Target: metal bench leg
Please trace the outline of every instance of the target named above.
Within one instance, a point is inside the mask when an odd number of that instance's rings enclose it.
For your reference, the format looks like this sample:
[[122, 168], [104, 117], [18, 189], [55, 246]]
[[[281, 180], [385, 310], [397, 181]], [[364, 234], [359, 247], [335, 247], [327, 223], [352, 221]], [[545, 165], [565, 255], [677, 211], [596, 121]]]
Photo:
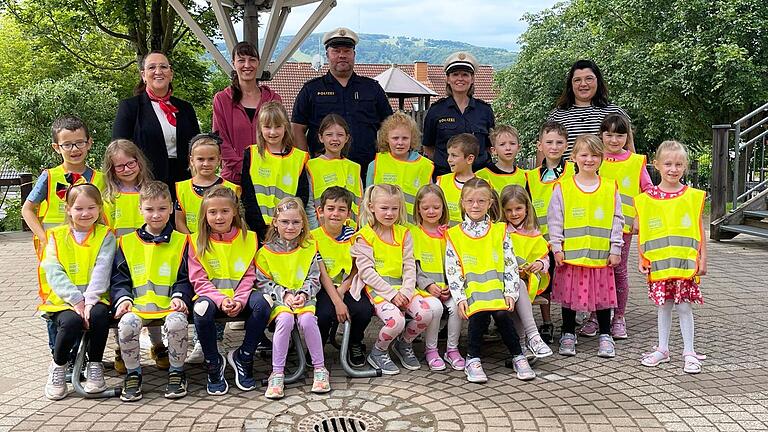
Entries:
[[103, 398], [116, 397], [121, 394], [121, 388], [119, 387], [108, 388], [104, 391], [99, 393], [87, 393], [82, 386], [80, 379], [81, 373], [84, 367], [86, 353], [88, 349], [90, 341], [89, 338], [89, 332], [85, 331], [82, 335], [79, 348], [73, 368], [72, 379], [72, 384], [76, 393], [85, 398]]
[[347, 375], [352, 378], [363, 378], [382, 377], [382, 370], [378, 368], [357, 369], [352, 367], [348, 362], [348, 356], [347, 356], [349, 345], [349, 336], [351, 325], [350, 321], [348, 320], [344, 322], [344, 330], [341, 344], [340, 355], [340, 360], [342, 367]]
[[305, 349], [301, 340], [298, 328], [296, 326], [292, 332], [292, 339], [298, 358], [298, 364], [295, 371], [293, 371], [290, 375], [286, 375], [284, 380], [285, 384], [291, 384], [303, 379], [305, 370], [307, 363], [305, 352]]

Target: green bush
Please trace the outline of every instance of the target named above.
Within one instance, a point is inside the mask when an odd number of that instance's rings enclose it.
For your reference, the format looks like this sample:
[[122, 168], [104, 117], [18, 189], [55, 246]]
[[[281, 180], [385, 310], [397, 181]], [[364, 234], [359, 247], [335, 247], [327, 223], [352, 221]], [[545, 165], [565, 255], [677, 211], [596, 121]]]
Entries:
[[22, 229], [21, 206], [21, 201], [18, 197], [14, 199], [7, 199], [4, 204], [3, 208], [5, 215], [3, 219], [0, 219], [0, 232], [7, 231], [19, 231]]

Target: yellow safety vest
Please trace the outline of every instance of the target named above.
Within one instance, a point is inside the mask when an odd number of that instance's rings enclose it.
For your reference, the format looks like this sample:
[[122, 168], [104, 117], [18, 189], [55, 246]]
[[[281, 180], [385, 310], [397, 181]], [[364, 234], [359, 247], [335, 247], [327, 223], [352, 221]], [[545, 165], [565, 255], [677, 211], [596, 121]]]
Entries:
[[410, 223], [413, 223], [413, 214], [416, 195], [419, 189], [423, 186], [431, 182], [434, 166], [431, 160], [421, 156], [412, 161], [405, 161], [399, 160], [394, 157], [388, 152], [383, 153], [377, 153], [374, 160], [374, 167], [373, 184], [390, 184], [400, 186], [405, 196], [407, 216]]
[[[316, 244], [310, 239], [305, 244], [287, 252], [275, 252], [266, 245], [257, 252], [256, 264], [260, 271], [275, 282], [296, 294], [303, 286], [317, 252]], [[270, 314], [270, 322], [280, 313], [287, 312], [297, 315], [305, 313], [316, 313], [316, 298], [308, 298], [304, 306], [297, 309], [293, 309], [283, 304], [282, 299], [274, 299], [275, 303]]]
[[[376, 271], [391, 287], [397, 291], [401, 290], [403, 271], [403, 254], [404, 240], [408, 230], [405, 226], [397, 224], [392, 226], [393, 243], [389, 243], [381, 239], [371, 226], [367, 225], [354, 235], [352, 243], [354, 243], [358, 238], [362, 238], [373, 250], [375, 266]], [[366, 291], [373, 302], [377, 304], [387, 300], [377, 294], [371, 286], [366, 286]]]
[[573, 265], [585, 267], [607, 267], [610, 248], [610, 239], [614, 216], [616, 186], [615, 181], [599, 178], [599, 186], [594, 192], [588, 193], [584, 192], [578, 187], [574, 178], [570, 178], [560, 182], [563, 197], [564, 229], [564, 239], [563, 244], [564, 262]]
[[[58, 260], [71, 281], [81, 292], [86, 292], [97, 257], [105, 238], [110, 231], [107, 226], [96, 223], [81, 244], [77, 242], [71, 232], [69, 225], [60, 225], [46, 231], [48, 236], [53, 236]], [[39, 296], [41, 300], [38, 310], [42, 312], [57, 312], [73, 308], [57, 295], [48, 282], [43, 268], [39, 265], [38, 269], [39, 287]], [[101, 296], [101, 302], [109, 304], [108, 292]], [[42, 261], [49, 252], [47, 247], [43, 253]]]
[[700, 227], [706, 192], [688, 186], [681, 195], [670, 199], [656, 199], [646, 193], [635, 196], [635, 204], [639, 225], [638, 243], [641, 247], [641, 256], [650, 262], [651, 271], [648, 277], [648, 281], [662, 281], [672, 279], [693, 279], [697, 273], [701, 242], [705, 240]]
[[575, 166], [572, 162], [568, 161], [565, 166], [565, 170], [559, 178], [551, 181], [541, 182], [541, 166], [533, 169], [526, 172], [527, 184], [530, 192], [532, 204], [536, 214], [540, 232], [548, 239], [547, 213], [554, 186], [557, 182], [573, 176], [575, 173]]
[[454, 172], [437, 178], [437, 183], [443, 192], [445, 196], [448, 207], [449, 215], [449, 225], [452, 226], [456, 225], [462, 222], [461, 211], [461, 189], [456, 185]]
[[[444, 262], [446, 246], [446, 241], [444, 237], [434, 237], [425, 231], [422, 227], [410, 224], [409, 228], [413, 240], [414, 256], [424, 274], [435, 282], [437, 286], [443, 289], [447, 286], [444, 270]], [[432, 295], [428, 291], [417, 288], [415, 292], [424, 297]]]
[[274, 216], [274, 209], [283, 198], [295, 196], [302, 171], [308, 159], [308, 153], [293, 147], [288, 154], [281, 156], [265, 151], [263, 158], [259, 153], [257, 145], [251, 145], [250, 150], [250, 176], [256, 199], [259, 206], [265, 223], [269, 226]]
[[[518, 266], [522, 266], [526, 264], [531, 263], [546, 257], [549, 252], [549, 245], [542, 235], [526, 235], [519, 232], [511, 232], [509, 234], [517, 260]], [[550, 281], [550, 277], [547, 268], [544, 268], [539, 274], [531, 273], [527, 275], [527, 282], [528, 294], [531, 301], [538, 295], [544, 292], [548, 286]]]
[[623, 161], [616, 161], [609, 159], [604, 159], [599, 169], [600, 176], [617, 182], [622, 203], [622, 210], [625, 220], [623, 231], [625, 233], [631, 233], [636, 213], [634, 206], [634, 197], [641, 193], [640, 184], [640, 178], [642, 170], [646, 164], [646, 160], [645, 156], [631, 153], [629, 158]]
[[162, 243], [144, 242], [135, 230], [133, 233], [125, 235], [119, 239], [119, 244], [125, 257], [131, 276], [134, 297], [132, 311], [143, 319], [157, 319], [162, 318], [171, 313], [172, 288], [176, 281], [179, 267], [182, 261], [184, 250], [189, 237], [176, 231], [172, 232], [169, 243]]
[[[48, 169], [47, 195], [47, 199], [40, 203], [38, 211], [38, 216], [41, 220], [43, 226], [46, 230], [65, 223], [66, 207], [66, 203], [64, 199], [59, 198], [56, 192], [56, 186], [60, 183], [66, 185], [70, 185], [65, 178], [66, 172], [62, 164], [58, 166]], [[106, 184], [104, 176], [100, 171], [92, 170], [93, 176], [90, 180], [99, 190], [103, 192]], [[87, 178], [82, 181], [87, 182]]]
[[516, 168], [514, 172], [510, 174], [499, 174], [495, 173], [486, 167], [476, 172], [476, 176], [485, 180], [500, 194], [504, 187], [508, 185], [518, 185], [525, 188], [527, 180], [526, 179], [526, 175], [524, 169]]
[[[199, 218], [199, 214], [203, 199], [194, 189], [192, 179], [175, 183], [177, 200], [181, 209], [185, 215], [185, 222], [190, 233], [194, 233], [198, 231]], [[234, 191], [239, 198], [241, 191], [241, 187], [225, 179], [221, 185]]]
[[233, 298], [236, 289], [247, 270], [254, 261], [258, 244], [256, 232], [247, 230], [247, 234], [240, 230], [231, 241], [219, 241], [209, 237], [209, 249], [201, 256], [201, 251], [196, 250], [199, 232], [190, 235], [190, 245], [207, 274], [208, 278], [221, 293], [228, 297]]
[[351, 247], [351, 240], [343, 241], [338, 241], [327, 233], [322, 226], [311, 231], [312, 236], [316, 243], [324, 264], [329, 275], [335, 284], [341, 283], [345, 277], [351, 273], [352, 267], [352, 259], [350, 251]]
[[[333, 186], [338, 186], [344, 188], [350, 192], [355, 196], [355, 202], [353, 202], [350, 214], [352, 221], [356, 222], [359, 213], [359, 204], [362, 199], [363, 190], [362, 185], [360, 165], [348, 159], [327, 159], [320, 157], [307, 160], [306, 167], [310, 182], [312, 186], [313, 195], [316, 205], [320, 205], [320, 199], [323, 192], [327, 189]], [[351, 226], [356, 227], [356, 223]]]
[[477, 312], [488, 311], [506, 310], [507, 308], [504, 296], [504, 267], [503, 244], [506, 234], [506, 227], [504, 223], [493, 223], [485, 235], [478, 238], [473, 238], [464, 233], [460, 225], [448, 229], [446, 236], [457, 254], [463, 276], [465, 280], [465, 293], [467, 300], [467, 315], [470, 316]]
[[139, 207], [140, 207], [139, 192], [121, 192], [114, 197], [114, 203], [104, 200], [103, 204], [106, 224], [115, 234], [118, 237], [128, 234], [143, 226], [144, 220]]

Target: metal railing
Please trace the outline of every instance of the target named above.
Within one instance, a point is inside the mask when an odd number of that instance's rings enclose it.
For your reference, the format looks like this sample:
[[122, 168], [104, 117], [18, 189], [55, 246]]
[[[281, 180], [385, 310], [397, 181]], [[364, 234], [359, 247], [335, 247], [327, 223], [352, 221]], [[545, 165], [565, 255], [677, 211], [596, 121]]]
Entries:
[[745, 201], [765, 189], [768, 184], [766, 161], [766, 143], [768, 139], [768, 102], [733, 123], [734, 136], [732, 198], [734, 209], [738, 207], [740, 201]]

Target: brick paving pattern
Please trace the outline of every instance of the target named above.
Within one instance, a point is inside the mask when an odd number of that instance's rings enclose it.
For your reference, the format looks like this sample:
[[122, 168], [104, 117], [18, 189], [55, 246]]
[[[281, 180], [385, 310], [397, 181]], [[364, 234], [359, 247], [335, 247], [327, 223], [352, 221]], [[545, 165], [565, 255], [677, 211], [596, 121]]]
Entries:
[[[0, 430], [37, 431], [85, 430], [92, 431], [277, 431], [310, 430], [309, 422], [351, 413], [369, 424], [371, 430], [450, 431], [737, 431], [768, 430], [768, 370], [762, 365], [768, 358], [768, 348], [760, 344], [760, 336], [768, 327], [765, 318], [768, 308], [762, 301], [768, 292], [764, 279], [768, 252], [764, 242], [746, 237], [709, 245], [709, 275], [702, 281], [705, 305], [696, 308], [696, 350], [707, 355], [701, 375], [693, 376], [682, 373], [682, 343], [675, 320], [671, 339], [672, 361], [657, 368], [641, 367], [639, 358], [656, 344], [656, 311], [647, 298], [641, 275], [631, 271], [630, 300], [627, 311], [629, 340], [616, 342], [616, 359], [598, 359], [596, 338], [581, 338], [575, 359], [554, 355], [533, 365], [539, 377], [530, 383], [519, 382], [504, 365], [505, 357], [497, 342], [490, 343], [484, 366], [490, 379], [487, 384], [468, 384], [462, 371], [430, 372], [424, 364], [420, 371], [405, 371], [395, 377], [355, 380], [346, 378], [339, 366], [337, 351], [329, 345], [326, 350], [334, 390], [328, 395], [310, 394], [311, 380], [287, 386], [285, 400], [273, 402], [263, 398], [263, 389], [246, 393], [236, 389], [229, 369], [230, 393], [223, 397], [209, 397], [204, 390], [205, 376], [200, 365], [189, 365], [190, 395], [174, 402], [161, 397], [167, 375], [155, 368], [144, 352], [144, 399], [137, 403], [123, 403], [118, 399], [87, 400], [73, 394], [55, 403], [42, 396], [50, 357], [44, 323], [33, 314], [37, 301], [36, 262], [28, 234], [0, 234], [0, 387]], [[235, 346], [242, 333], [228, 330], [224, 346]], [[268, 362], [256, 362], [259, 378], [269, 372]], [[122, 380], [110, 369], [107, 383], [117, 386]], [[110, 341], [104, 358], [111, 361], [114, 344]], [[637, 254], [633, 251], [629, 268], [635, 268]], [[555, 323], [559, 321], [558, 307], [554, 307]]]

